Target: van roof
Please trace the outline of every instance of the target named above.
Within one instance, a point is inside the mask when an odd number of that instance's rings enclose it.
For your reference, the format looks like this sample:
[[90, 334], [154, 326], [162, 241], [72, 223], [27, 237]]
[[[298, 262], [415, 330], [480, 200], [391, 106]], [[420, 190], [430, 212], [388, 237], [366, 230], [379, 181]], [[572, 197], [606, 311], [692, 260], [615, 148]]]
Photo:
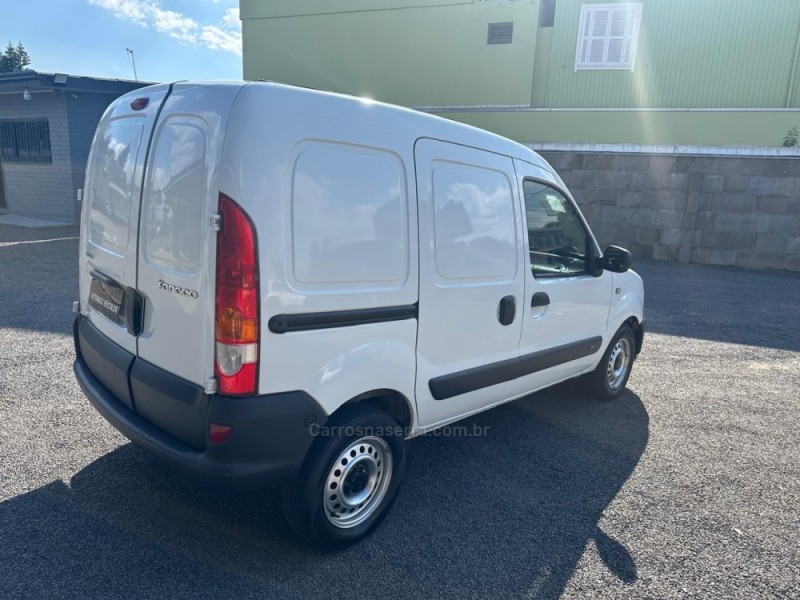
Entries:
[[247, 84], [248, 92], [284, 95], [288, 106], [296, 106], [299, 102], [305, 110], [313, 110], [313, 114], [362, 123], [382, 128], [413, 132], [419, 137], [431, 137], [484, 149], [508, 156], [525, 160], [549, 169], [546, 161], [528, 147], [493, 133], [468, 125], [412, 109], [365, 98], [272, 82], [254, 82]]
[[[242, 86], [241, 93], [262, 96], [266, 103], [267, 99], [287, 107], [292, 111], [368, 125], [375, 127], [411, 133], [417, 137], [428, 137], [479, 148], [507, 156], [524, 160], [542, 168], [552, 171], [547, 162], [530, 148], [493, 133], [468, 125], [411, 109], [365, 98], [272, 82], [235, 82]], [[175, 83], [175, 87], [194, 86], [212, 87], [217, 86], [229, 87], [233, 82], [229, 81], [192, 82], [182, 81]]]

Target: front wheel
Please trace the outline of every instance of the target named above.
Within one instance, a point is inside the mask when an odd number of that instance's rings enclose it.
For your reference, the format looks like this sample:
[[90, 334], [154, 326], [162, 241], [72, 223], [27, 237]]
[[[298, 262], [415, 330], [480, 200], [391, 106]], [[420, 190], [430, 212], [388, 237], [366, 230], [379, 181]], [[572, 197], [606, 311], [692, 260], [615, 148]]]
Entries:
[[327, 549], [343, 548], [364, 538], [383, 521], [395, 500], [405, 467], [405, 443], [402, 427], [386, 413], [366, 405], [347, 406], [324, 426], [314, 442], [298, 479], [284, 490], [283, 505], [288, 522], [298, 535], [312, 545]]
[[614, 399], [623, 392], [631, 373], [636, 352], [635, 339], [633, 331], [626, 323], [617, 332], [609, 344], [607, 349], [595, 370], [584, 376], [585, 389], [591, 395], [600, 400], [606, 401]]

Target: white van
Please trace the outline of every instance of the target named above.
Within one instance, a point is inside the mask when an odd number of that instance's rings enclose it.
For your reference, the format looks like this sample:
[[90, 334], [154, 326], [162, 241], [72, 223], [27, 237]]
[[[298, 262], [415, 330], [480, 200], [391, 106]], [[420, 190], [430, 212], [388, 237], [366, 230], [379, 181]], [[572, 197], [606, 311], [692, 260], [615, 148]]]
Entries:
[[404, 469], [404, 440], [579, 375], [596, 397], [611, 400], [623, 391], [643, 338], [643, 286], [625, 250], [611, 246], [603, 254], [561, 179], [536, 152], [501, 137], [440, 118], [363, 99], [276, 84], [239, 82], [156, 85], [122, 96], [109, 107], [97, 128], [86, 177], [80, 237], [80, 292], [74, 329], [77, 355], [74, 367], [81, 388], [98, 411], [130, 440], [187, 472], [232, 488], [284, 485], [285, 510], [292, 527], [307, 541], [330, 549], [360, 540], [383, 520], [395, 499]]

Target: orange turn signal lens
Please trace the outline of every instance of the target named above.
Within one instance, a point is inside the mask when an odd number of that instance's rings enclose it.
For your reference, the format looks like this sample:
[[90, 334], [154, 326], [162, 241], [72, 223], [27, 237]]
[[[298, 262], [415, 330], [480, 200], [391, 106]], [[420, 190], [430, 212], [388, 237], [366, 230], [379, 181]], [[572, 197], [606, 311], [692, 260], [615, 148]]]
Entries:
[[249, 343], [258, 341], [258, 335], [259, 323], [258, 319], [245, 319], [241, 311], [228, 307], [219, 311], [216, 323], [216, 340], [227, 343], [235, 342]]

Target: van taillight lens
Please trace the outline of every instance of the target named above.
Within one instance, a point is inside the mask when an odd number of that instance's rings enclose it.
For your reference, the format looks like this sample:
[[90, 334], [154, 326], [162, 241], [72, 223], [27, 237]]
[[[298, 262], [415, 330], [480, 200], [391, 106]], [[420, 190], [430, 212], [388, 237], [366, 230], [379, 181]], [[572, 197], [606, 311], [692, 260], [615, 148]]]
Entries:
[[252, 221], [239, 205], [224, 194], [220, 194], [219, 209], [222, 219], [222, 228], [218, 236], [216, 286], [215, 343], [216, 373], [219, 381], [218, 390], [221, 394], [234, 395], [254, 394], [257, 389], [260, 326], [259, 313], [259, 276], [256, 233]]

